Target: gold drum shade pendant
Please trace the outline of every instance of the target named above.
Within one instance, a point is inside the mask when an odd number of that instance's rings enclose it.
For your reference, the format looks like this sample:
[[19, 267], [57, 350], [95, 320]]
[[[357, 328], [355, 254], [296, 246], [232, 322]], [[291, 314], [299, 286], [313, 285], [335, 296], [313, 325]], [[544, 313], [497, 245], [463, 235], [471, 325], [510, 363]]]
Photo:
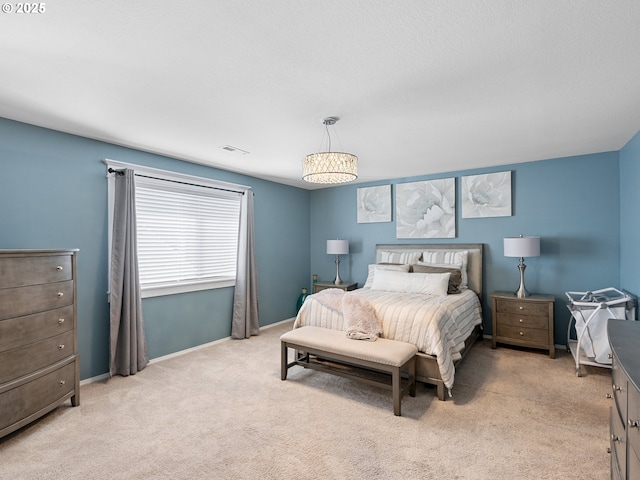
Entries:
[[328, 151], [315, 153], [307, 155], [303, 160], [302, 175], [303, 180], [311, 183], [328, 184], [345, 183], [357, 179], [357, 169], [358, 159], [355, 155], [348, 153], [331, 151], [331, 139], [328, 128], [336, 123], [338, 119], [337, 117], [328, 117], [323, 119], [328, 139]]

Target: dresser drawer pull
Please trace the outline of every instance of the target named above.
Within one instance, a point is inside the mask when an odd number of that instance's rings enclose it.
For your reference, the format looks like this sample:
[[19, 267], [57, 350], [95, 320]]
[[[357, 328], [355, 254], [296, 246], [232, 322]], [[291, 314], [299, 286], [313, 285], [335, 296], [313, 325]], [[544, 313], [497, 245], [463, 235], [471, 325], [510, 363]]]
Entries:
[[65, 321], [65, 319], [63, 318], [59, 318], [58, 320], [58, 324], [61, 325], [63, 325]]
[[612, 359], [613, 357], [613, 356], [610, 352], [608, 355], [608, 359]]
[[616, 435], [612, 434], [611, 435], [611, 441], [614, 442], [620, 442], [620, 437]]
[[524, 332], [522, 331], [520, 331], [519, 334], [520, 336], [524, 336]]
[[57, 295], [58, 298], [60, 298], [64, 296], [64, 293], [62, 292], [58, 292]]
[[622, 392], [622, 387], [614, 384], [613, 383], [612, 388], [614, 392], [618, 391], [616, 392]]
[[629, 427], [632, 428], [638, 428], [639, 426], [639, 422], [634, 420], [628, 419], [627, 422]]
[[524, 310], [524, 307], [523, 306], [519, 306], [519, 310]]
[[60, 344], [59, 346], [58, 344], [58, 349], [61, 350], [63, 350], [65, 346], [64, 344]]
[[61, 266], [57, 266], [56, 269], [58, 271], [62, 271], [63, 269], [63, 267]]
[[59, 383], [60, 386], [64, 386], [66, 382], [64, 380], [60, 380]]
[[606, 400], [607, 399], [611, 399], [613, 398], [612, 395], [613, 394], [607, 393], [605, 395]]
[[521, 317], [519, 320], [519, 323], [524, 323], [524, 321]]

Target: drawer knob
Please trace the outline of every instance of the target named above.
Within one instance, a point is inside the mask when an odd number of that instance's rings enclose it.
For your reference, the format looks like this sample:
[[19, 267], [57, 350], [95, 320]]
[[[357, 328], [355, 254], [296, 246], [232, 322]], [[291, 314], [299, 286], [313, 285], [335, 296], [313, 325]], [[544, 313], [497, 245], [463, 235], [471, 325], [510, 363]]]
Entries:
[[58, 298], [60, 298], [64, 296], [64, 293], [62, 292], [58, 292], [57, 295]]
[[616, 392], [620, 392], [622, 391], [622, 387], [618, 385], [613, 384], [612, 387], [612, 388], [614, 392], [618, 391]]
[[57, 266], [56, 269], [58, 271], [62, 271], [63, 269], [63, 267], [61, 266]]
[[606, 399], [611, 399], [612, 397], [613, 396], [609, 393], [606, 393], [605, 396]]
[[524, 323], [524, 321], [521, 317], [519, 320], [520, 323]]
[[639, 422], [634, 420], [628, 419], [627, 423], [630, 428], [638, 428], [639, 426]]
[[65, 346], [64, 344], [60, 344], [59, 346], [58, 344], [58, 349], [61, 350], [63, 350]]
[[522, 331], [520, 331], [519, 334], [520, 336], [524, 336], [524, 332]]
[[614, 442], [618, 442], [620, 441], [620, 437], [616, 435], [612, 434], [611, 435], [611, 441]]
[[59, 383], [60, 386], [64, 386], [66, 382], [64, 380], [60, 380]]
[[614, 356], [610, 353], [606, 356], [608, 356], [608, 359], [612, 359], [613, 357]]
[[519, 310], [524, 310], [524, 307], [523, 306], [519, 306]]
[[61, 325], [63, 325], [65, 321], [65, 319], [63, 318], [59, 318], [58, 320], [58, 324]]

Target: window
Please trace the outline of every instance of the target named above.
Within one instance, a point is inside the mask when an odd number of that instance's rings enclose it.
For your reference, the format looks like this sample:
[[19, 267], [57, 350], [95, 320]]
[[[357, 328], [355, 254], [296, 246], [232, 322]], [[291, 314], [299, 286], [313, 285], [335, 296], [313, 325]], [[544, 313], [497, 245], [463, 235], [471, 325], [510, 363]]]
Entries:
[[[243, 191], [246, 187], [178, 174], [110, 161], [105, 161], [109, 167], [116, 169], [132, 168], [135, 172], [138, 261], [142, 296], [147, 297], [230, 286], [235, 285], [238, 235], [240, 220], [240, 208]], [[111, 187], [109, 206], [113, 205], [113, 192]]]

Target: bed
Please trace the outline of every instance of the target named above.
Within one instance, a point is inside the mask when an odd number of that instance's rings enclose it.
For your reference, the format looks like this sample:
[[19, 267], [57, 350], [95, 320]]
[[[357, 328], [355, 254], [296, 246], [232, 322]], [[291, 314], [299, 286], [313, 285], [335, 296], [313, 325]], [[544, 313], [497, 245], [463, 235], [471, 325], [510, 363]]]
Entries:
[[[378, 244], [376, 248], [376, 263], [369, 266], [367, 281], [363, 287], [347, 293], [366, 298], [374, 309], [380, 325], [382, 337], [411, 343], [419, 347], [416, 362], [416, 379], [421, 382], [435, 385], [438, 398], [445, 401], [447, 390], [451, 396], [455, 375], [455, 368], [481, 333], [482, 327], [482, 311], [481, 307], [483, 250], [483, 244]], [[387, 278], [398, 279], [380, 270], [390, 269], [406, 271], [415, 269], [404, 265], [417, 265], [416, 271], [431, 271], [432, 266], [459, 268], [462, 272], [462, 286], [459, 293], [438, 295], [389, 291], [379, 288]], [[294, 322], [294, 328], [308, 325], [339, 330], [345, 330], [344, 318], [341, 312], [319, 301], [311, 294], [305, 301]], [[402, 273], [403, 278], [435, 278], [438, 274], [412, 277]]]

